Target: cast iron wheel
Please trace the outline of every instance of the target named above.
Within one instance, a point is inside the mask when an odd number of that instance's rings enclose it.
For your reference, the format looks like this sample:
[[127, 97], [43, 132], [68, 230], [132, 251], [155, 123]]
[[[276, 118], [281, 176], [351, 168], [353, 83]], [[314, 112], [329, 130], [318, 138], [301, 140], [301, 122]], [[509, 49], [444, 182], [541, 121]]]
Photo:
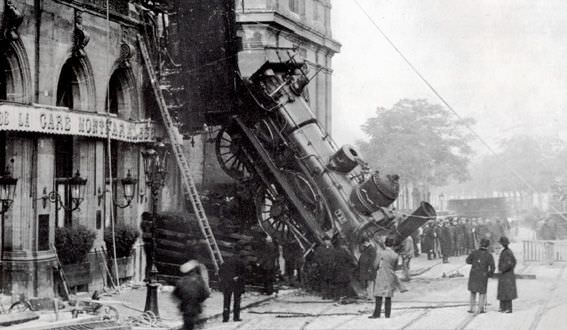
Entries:
[[321, 197], [306, 176], [301, 172], [286, 170], [285, 173], [289, 180], [294, 186], [297, 196], [301, 200], [305, 210], [312, 214], [313, 216], [323, 229], [326, 230], [331, 228], [330, 224], [326, 224], [326, 215], [323, 203]]
[[246, 157], [242, 145], [244, 137], [242, 133], [231, 127], [223, 127], [217, 135], [215, 146], [216, 156], [221, 167], [228, 175], [237, 180], [243, 181], [251, 178], [251, 174], [246, 163]]
[[277, 148], [277, 138], [274, 134], [273, 130], [269, 123], [266, 119], [259, 120], [254, 126], [254, 131], [257, 137], [260, 142], [264, 147], [269, 154], [273, 156]]
[[276, 241], [281, 244], [291, 242], [295, 240], [300, 239], [306, 235], [305, 231], [302, 227], [296, 220], [298, 217], [284, 195], [279, 190], [273, 183], [269, 188], [261, 187], [256, 194], [255, 201], [258, 221], [262, 229]]

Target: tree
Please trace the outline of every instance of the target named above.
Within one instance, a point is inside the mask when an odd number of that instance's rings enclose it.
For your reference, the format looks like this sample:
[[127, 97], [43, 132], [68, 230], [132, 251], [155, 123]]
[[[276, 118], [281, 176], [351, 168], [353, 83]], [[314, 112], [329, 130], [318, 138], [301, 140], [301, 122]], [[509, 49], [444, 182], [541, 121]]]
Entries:
[[358, 141], [357, 144], [366, 159], [371, 166], [383, 172], [399, 174], [402, 180], [414, 184], [428, 184], [438, 186], [446, 185], [452, 178], [460, 182], [466, 180], [469, 176], [467, 167], [473, 150], [469, 145], [470, 137], [463, 128], [475, 122], [469, 118], [462, 119], [456, 118], [447, 110], [440, 105], [430, 104], [427, 100], [421, 99], [416, 100], [402, 99], [390, 109], [379, 107], [376, 112], [376, 116], [368, 119], [361, 129], [369, 136], [369, 141]]

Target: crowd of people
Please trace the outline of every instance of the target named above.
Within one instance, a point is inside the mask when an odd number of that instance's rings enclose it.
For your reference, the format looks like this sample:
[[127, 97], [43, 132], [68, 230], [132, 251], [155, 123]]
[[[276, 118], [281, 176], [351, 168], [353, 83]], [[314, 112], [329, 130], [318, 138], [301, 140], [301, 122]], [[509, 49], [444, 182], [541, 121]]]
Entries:
[[[300, 281], [305, 285], [306, 272], [316, 285], [311, 288], [321, 292], [323, 299], [337, 299], [356, 295], [351, 285], [354, 278], [361, 284], [367, 298], [375, 302], [375, 309], [370, 318], [381, 318], [383, 305], [385, 318], [390, 318], [394, 291], [406, 292], [404, 281], [409, 281], [409, 266], [411, 258], [422, 252], [430, 259], [442, 257], [444, 263], [452, 256], [467, 255], [466, 262], [471, 265], [468, 286], [471, 295], [469, 312], [484, 313], [486, 308], [487, 281], [498, 269], [500, 273], [497, 297], [500, 301], [500, 312], [512, 313], [512, 300], [517, 298], [514, 270], [516, 261], [512, 252], [508, 247], [510, 226], [506, 219], [475, 219], [459, 217], [450, 217], [430, 221], [421, 229], [401, 242], [396, 241], [391, 237], [384, 237], [372, 243], [370, 239], [364, 237], [360, 243], [358, 263], [354, 262], [343, 240], [339, 238], [333, 243], [330, 237], [324, 237], [322, 244], [317, 247], [304, 264], [302, 252], [296, 242], [280, 247], [285, 264], [285, 275], [289, 283]], [[237, 245], [234, 255], [227, 259], [219, 268], [220, 288], [223, 294], [223, 322], [229, 322], [232, 302], [233, 321], [240, 321], [240, 297], [244, 292], [247, 270], [247, 260], [241, 253], [242, 247]], [[185, 329], [192, 329], [196, 318], [201, 310], [201, 304], [210, 294], [208, 286], [201, 278], [201, 269], [194, 260], [182, 265], [180, 271], [184, 274], [174, 293], [179, 299], [185, 322]], [[260, 253], [256, 264], [263, 280], [262, 291], [270, 296], [274, 291], [274, 281], [279, 269], [280, 248], [266, 235], [258, 249]], [[503, 249], [500, 253], [498, 268], [495, 267], [492, 242], [499, 242]], [[402, 277], [398, 278], [396, 271], [400, 266], [401, 261]]]
[[418, 256], [420, 252], [426, 254], [428, 259], [442, 258], [444, 263], [449, 262], [449, 257], [467, 255], [472, 251], [480, 247], [480, 241], [485, 238], [493, 242], [504, 236], [509, 237], [511, 226], [507, 219], [494, 218], [447, 217], [443, 219], [430, 220], [424, 227], [412, 234], [414, 241], [415, 255]]

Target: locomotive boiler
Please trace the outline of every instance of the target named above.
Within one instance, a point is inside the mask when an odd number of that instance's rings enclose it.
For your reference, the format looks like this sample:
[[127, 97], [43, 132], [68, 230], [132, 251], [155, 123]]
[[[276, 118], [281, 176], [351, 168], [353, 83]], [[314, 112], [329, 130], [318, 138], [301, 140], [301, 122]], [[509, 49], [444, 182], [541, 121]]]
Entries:
[[308, 251], [326, 236], [333, 237], [342, 236], [348, 244], [350, 252], [355, 254], [360, 241], [364, 236], [376, 240], [388, 234], [400, 242], [436, 214], [434, 208], [425, 202], [411, 215], [395, 225], [394, 216], [388, 207], [396, 200], [399, 190], [398, 176], [370, 170], [355, 147], [350, 145], [337, 146], [330, 136], [320, 126], [304, 97], [306, 87], [310, 80], [306, 65], [292, 50], [266, 49], [266, 61], [249, 76], [245, 73], [240, 76], [238, 111], [222, 127], [217, 136], [215, 147], [218, 161], [227, 174], [254, 187], [255, 193], [254, 198], [257, 218], [262, 229], [280, 243], [292, 240], [298, 241], [304, 250]]

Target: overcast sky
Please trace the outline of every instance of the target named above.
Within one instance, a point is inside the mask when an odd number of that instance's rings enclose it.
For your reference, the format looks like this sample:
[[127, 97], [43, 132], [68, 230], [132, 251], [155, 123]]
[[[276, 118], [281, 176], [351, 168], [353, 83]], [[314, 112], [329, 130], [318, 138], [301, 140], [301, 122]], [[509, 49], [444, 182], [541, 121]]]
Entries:
[[[551, 0], [483, 0], [467, 1], [445, 0], [358, 0], [375, 21], [460, 115], [474, 117], [478, 122], [475, 128], [491, 144], [508, 135], [522, 132], [538, 135], [557, 135], [566, 139], [567, 123], [567, 1]], [[334, 37], [342, 44], [342, 51], [333, 58], [333, 136], [338, 143], [353, 143], [356, 138], [365, 138], [359, 127], [367, 118], [373, 116], [377, 106], [390, 107], [401, 98], [427, 98], [433, 103], [441, 103], [419, 79], [387, 43], [352, 0], [332, 0], [332, 20]]]

